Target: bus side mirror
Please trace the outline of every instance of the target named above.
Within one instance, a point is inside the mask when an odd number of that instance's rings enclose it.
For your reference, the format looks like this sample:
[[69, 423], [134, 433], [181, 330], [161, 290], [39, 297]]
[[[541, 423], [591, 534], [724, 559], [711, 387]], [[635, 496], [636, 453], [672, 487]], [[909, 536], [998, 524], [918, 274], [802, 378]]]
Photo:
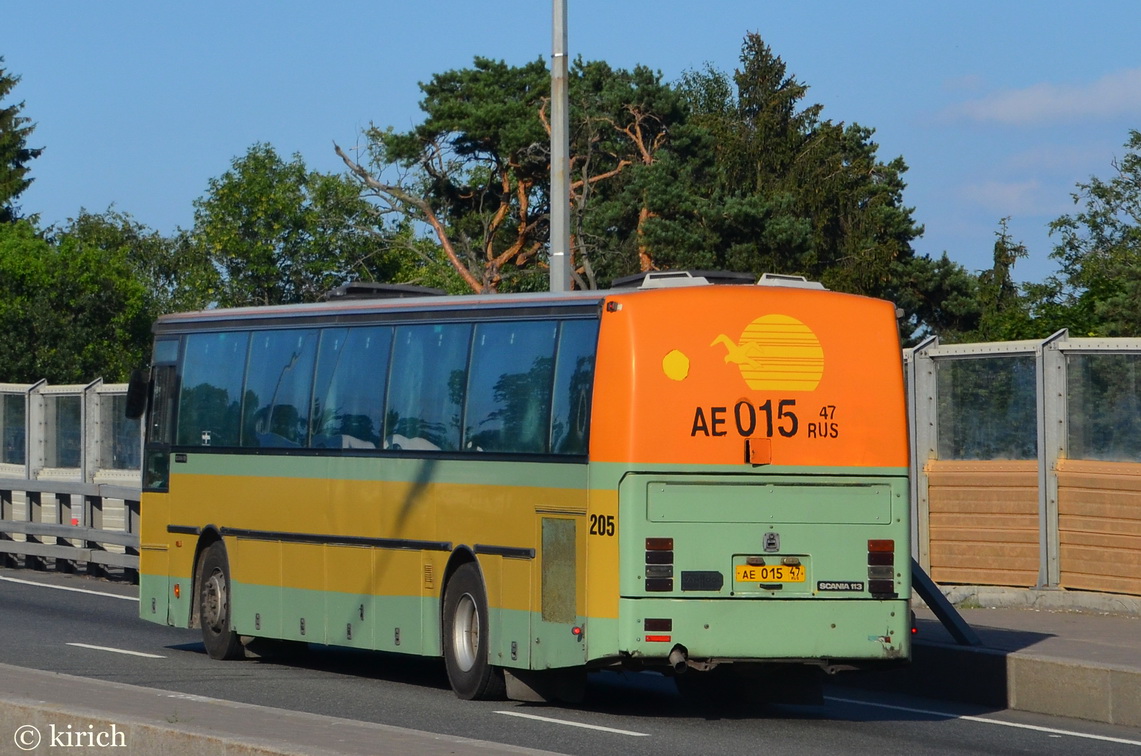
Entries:
[[139, 419], [144, 415], [147, 405], [149, 389], [149, 371], [141, 369], [134, 369], [131, 374], [128, 386], [125, 414], [128, 419]]

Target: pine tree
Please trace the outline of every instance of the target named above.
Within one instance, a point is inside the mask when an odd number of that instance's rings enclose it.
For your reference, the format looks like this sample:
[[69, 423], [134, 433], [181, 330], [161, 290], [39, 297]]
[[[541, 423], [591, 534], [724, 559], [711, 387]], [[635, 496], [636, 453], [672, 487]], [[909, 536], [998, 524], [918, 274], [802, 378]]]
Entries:
[[4, 59], [0, 55], [0, 222], [9, 222], [19, 217], [18, 208], [15, 204], [16, 199], [30, 184], [32, 179], [26, 177], [29, 170], [27, 163], [41, 154], [43, 148], [28, 148], [27, 139], [35, 128], [29, 119], [19, 115], [25, 103], [4, 106], [3, 102], [21, 78], [10, 74], [2, 67]]

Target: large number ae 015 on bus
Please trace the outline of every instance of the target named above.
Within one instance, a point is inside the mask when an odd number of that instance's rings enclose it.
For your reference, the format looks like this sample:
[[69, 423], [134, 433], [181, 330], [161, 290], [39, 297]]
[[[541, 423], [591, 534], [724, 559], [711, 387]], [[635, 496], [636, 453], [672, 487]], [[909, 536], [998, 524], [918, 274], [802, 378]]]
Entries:
[[177, 627], [200, 627], [207, 651], [215, 659], [241, 658], [250, 639], [270, 639], [443, 657], [451, 686], [461, 698], [579, 699], [589, 672], [614, 668], [656, 670], [676, 677], [680, 689], [802, 702], [818, 695], [822, 671], [895, 664], [910, 658], [908, 448], [901, 353], [893, 304], [829, 291], [803, 280], [765, 277], [757, 284], [729, 285], [669, 276], [626, 288], [574, 293], [451, 297], [335, 298], [319, 304], [203, 311], [163, 316], [156, 324], [151, 374], [133, 387], [146, 406], [140, 557], [140, 616]]

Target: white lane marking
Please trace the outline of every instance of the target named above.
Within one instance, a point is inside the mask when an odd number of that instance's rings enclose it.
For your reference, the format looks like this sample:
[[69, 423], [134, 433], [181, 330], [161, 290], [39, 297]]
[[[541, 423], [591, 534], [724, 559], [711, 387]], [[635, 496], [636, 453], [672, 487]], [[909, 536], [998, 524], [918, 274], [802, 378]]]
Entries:
[[637, 737], [648, 737], [649, 733], [644, 733], [576, 722], [552, 718], [512, 711], [503, 711], [501, 710], [494, 713], [563, 725]]
[[88, 649], [104, 651], [147, 658], [155, 658], [159, 659], [166, 658], [165, 656], [154, 654], [128, 650], [74, 642], [68, 642], [66, 645]]
[[127, 596], [86, 589], [55, 585], [44, 583], [0, 576], [0, 581], [33, 586], [53, 589], [108, 597], [126, 600], [138, 601], [137, 596]]
[[1026, 724], [1018, 723], [971, 715], [960, 715], [951, 713], [870, 702], [858, 700], [833, 697], [825, 697], [831, 701], [874, 707], [927, 715], [966, 720], [1045, 733], [1055, 736], [1068, 736], [1137, 746], [1141, 746], [1141, 741], [1132, 740]]

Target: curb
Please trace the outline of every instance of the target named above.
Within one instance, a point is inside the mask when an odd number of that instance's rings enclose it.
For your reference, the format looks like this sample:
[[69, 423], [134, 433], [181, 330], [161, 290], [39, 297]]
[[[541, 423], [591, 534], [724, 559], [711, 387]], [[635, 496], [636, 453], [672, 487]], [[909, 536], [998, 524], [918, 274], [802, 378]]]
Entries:
[[1017, 652], [916, 641], [912, 648], [912, 664], [908, 667], [890, 671], [850, 673], [836, 680], [837, 684], [997, 708], [1002, 708], [1132, 727], [1141, 727], [1141, 670], [1041, 657]]
[[[989, 586], [943, 586], [939, 588], [951, 604], [994, 608], [1034, 609], [1044, 611], [1076, 611], [1141, 616], [1141, 598], [1131, 596], [1077, 591], [1068, 591], [1064, 589], [1029, 589]], [[920, 597], [916, 596], [912, 600], [922, 603]]]
[[5, 690], [0, 690], [0, 753], [52, 754], [68, 748], [113, 748], [115, 753], [143, 756], [162, 754], [166, 756], [403, 756], [410, 753], [440, 756], [547, 753], [542, 751], [460, 737], [292, 711], [0, 664], [0, 678], [5, 679]]

